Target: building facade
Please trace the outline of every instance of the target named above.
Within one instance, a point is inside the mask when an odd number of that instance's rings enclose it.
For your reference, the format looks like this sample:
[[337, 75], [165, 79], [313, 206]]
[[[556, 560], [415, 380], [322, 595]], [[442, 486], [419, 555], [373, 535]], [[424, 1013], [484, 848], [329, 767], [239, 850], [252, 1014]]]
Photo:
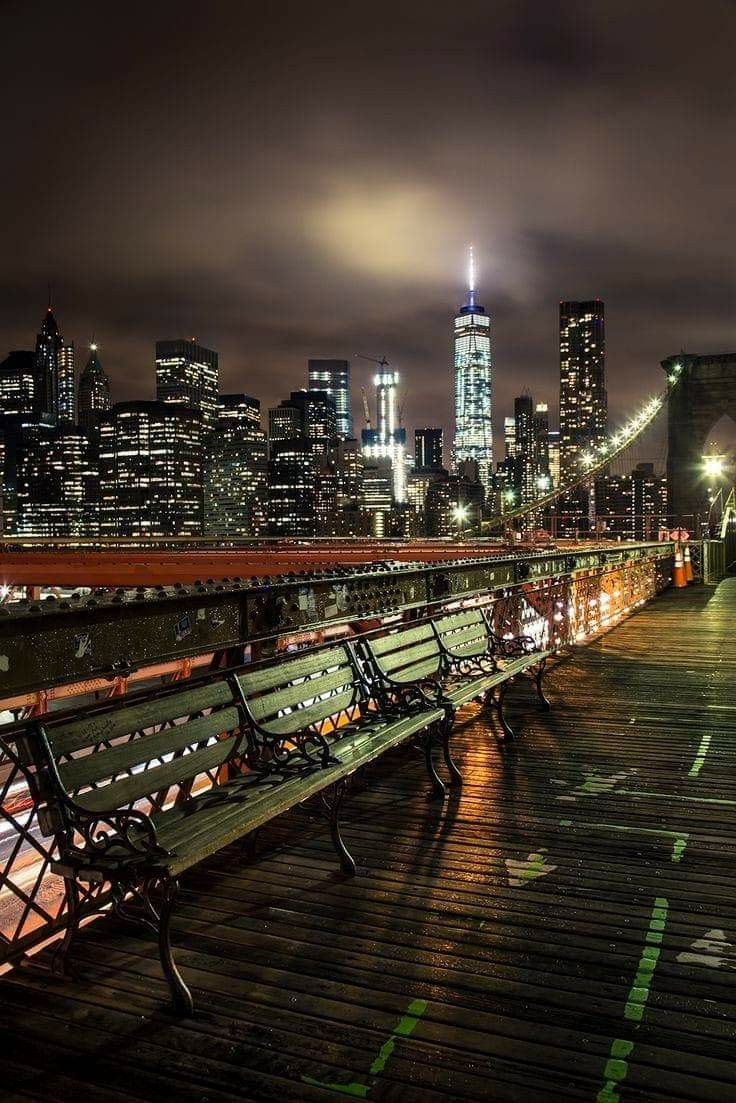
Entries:
[[22, 535], [48, 537], [93, 537], [99, 534], [99, 474], [96, 451], [86, 430], [63, 422], [56, 426], [45, 424], [27, 427], [23, 430], [22, 463], [18, 477], [16, 531]]
[[77, 394], [75, 368], [75, 351], [73, 342], [62, 342], [58, 351], [56, 410], [56, 419], [58, 423], [77, 424]]
[[308, 390], [325, 392], [332, 401], [335, 407], [337, 424], [337, 435], [343, 439], [349, 439], [353, 436], [350, 389], [350, 364], [348, 360], [332, 359], [308, 359]]
[[219, 385], [218, 353], [199, 345], [195, 340], [174, 340], [156, 342], [156, 397], [159, 402], [181, 404], [201, 412], [201, 437], [206, 441], [215, 428], [217, 419], [217, 404]]
[[426, 469], [437, 470], [443, 468], [443, 430], [438, 427], [415, 428], [414, 437], [415, 446], [414, 465], [416, 470]]
[[607, 399], [605, 373], [605, 318], [604, 303], [600, 300], [583, 302], [569, 301], [560, 303], [560, 475], [563, 484], [580, 473], [583, 456], [588, 450], [604, 443], [607, 431]]
[[203, 471], [204, 531], [206, 535], [247, 537], [262, 535], [266, 532], [268, 507], [267, 478], [267, 441], [261, 429], [260, 402], [246, 394], [219, 395], [217, 426], [206, 447]]
[[[406, 431], [400, 424], [398, 409], [398, 387], [400, 379], [399, 372], [392, 369], [384, 360], [374, 376], [377, 415], [376, 426], [364, 429], [361, 436], [363, 451], [367, 464], [375, 461], [387, 461], [391, 468], [394, 503], [400, 504], [406, 502], [406, 482], [407, 472], [406, 449]], [[386, 466], [381, 462], [382, 469]]]
[[202, 416], [199, 411], [182, 404], [153, 401], [134, 401], [115, 404], [100, 421], [100, 533], [104, 536], [199, 536], [202, 531]]
[[484, 307], [476, 302], [475, 278], [471, 255], [469, 286], [466, 301], [456, 314], [454, 326], [455, 424], [453, 459], [456, 468], [464, 460], [470, 459], [477, 462], [481, 481], [487, 494], [490, 490], [493, 467], [492, 426], [492, 360], [490, 318]]
[[111, 408], [111, 398], [110, 383], [98, 356], [98, 347], [93, 342], [90, 346], [90, 354], [80, 377], [78, 395], [78, 413], [80, 426], [90, 430], [98, 430], [101, 419]]

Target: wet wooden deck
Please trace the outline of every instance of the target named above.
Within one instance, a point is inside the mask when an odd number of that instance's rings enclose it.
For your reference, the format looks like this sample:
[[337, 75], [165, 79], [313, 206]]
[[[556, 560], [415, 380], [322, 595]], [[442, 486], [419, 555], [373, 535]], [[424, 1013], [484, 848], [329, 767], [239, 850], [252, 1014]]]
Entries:
[[422, 763], [403, 751], [384, 762], [347, 806], [346, 836], [361, 865], [356, 880], [338, 874], [323, 822], [295, 812], [270, 828], [255, 862], [234, 848], [189, 874], [175, 926], [178, 958], [200, 1007], [194, 1020], [175, 1021], [164, 1009], [165, 992], [153, 946], [103, 919], [85, 928], [77, 951], [81, 980], [62, 984], [29, 967], [0, 981], [2, 1099], [129, 1101], [323, 1100], [343, 1095], [374, 1100], [631, 1101], [736, 1100], [736, 579], [718, 587], [668, 593], [599, 641], [560, 665], [549, 680], [554, 712], [540, 715], [530, 694], [518, 714], [519, 742], [513, 750], [499, 748], [475, 709], [466, 710], [455, 740], [466, 778], [462, 793], [439, 807], [427, 801]]

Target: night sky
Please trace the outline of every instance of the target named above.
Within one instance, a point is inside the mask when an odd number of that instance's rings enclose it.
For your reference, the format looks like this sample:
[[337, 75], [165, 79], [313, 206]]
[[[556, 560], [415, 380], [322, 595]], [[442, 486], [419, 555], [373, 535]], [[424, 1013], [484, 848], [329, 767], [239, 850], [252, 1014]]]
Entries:
[[[609, 405], [614, 419], [662, 386], [661, 358], [678, 351], [726, 351], [735, 348], [734, 151], [736, 5], [731, 2], [575, 2], [352, 3], [305, 0], [299, 3], [75, 3], [4, 3], [0, 8], [4, 165], [0, 180], [0, 352], [32, 346], [52, 281], [54, 306], [63, 334], [83, 349], [94, 332], [117, 399], [153, 396], [155, 339], [194, 335], [220, 353], [222, 389], [253, 392], [267, 407], [305, 383], [308, 356], [386, 355], [403, 376], [407, 424], [451, 424], [451, 340], [453, 311], [462, 298], [467, 242], [476, 245], [480, 298], [493, 317], [495, 410], [499, 424], [523, 385], [557, 411], [557, 306], [560, 298], [604, 298], [607, 312]], [[372, 372], [357, 360], [354, 393]]]

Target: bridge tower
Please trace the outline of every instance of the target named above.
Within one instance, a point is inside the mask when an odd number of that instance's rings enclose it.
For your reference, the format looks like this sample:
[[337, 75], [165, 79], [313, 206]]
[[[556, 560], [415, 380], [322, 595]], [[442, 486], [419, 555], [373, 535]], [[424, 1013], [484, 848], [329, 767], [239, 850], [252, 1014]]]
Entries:
[[708, 507], [702, 460], [703, 452], [709, 432], [722, 415], [726, 414], [736, 421], [736, 352], [703, 356], [683, 354], [662, 360], [662, 367], [669, 376], [677, 363], [682, 366], [680, 381], [669, 397], [668, 408], [668, 452], [667, 471], [669, 494], [669, 513], [684, 519], [707, 512]]

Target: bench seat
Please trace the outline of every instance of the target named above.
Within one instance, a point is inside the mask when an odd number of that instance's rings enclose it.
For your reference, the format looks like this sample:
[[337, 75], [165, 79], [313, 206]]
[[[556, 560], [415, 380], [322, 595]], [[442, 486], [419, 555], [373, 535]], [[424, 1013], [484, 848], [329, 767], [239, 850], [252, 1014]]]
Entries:
[[459, 675], [455, 680], [451, 675], [443, 680], [443, 694], [457, 708], [485, 695], [492, 690], [529, 669], [553, 654], [552, 650], [547, 649], [514, 659], [501, 661], [497, 672], [476, 677]]

